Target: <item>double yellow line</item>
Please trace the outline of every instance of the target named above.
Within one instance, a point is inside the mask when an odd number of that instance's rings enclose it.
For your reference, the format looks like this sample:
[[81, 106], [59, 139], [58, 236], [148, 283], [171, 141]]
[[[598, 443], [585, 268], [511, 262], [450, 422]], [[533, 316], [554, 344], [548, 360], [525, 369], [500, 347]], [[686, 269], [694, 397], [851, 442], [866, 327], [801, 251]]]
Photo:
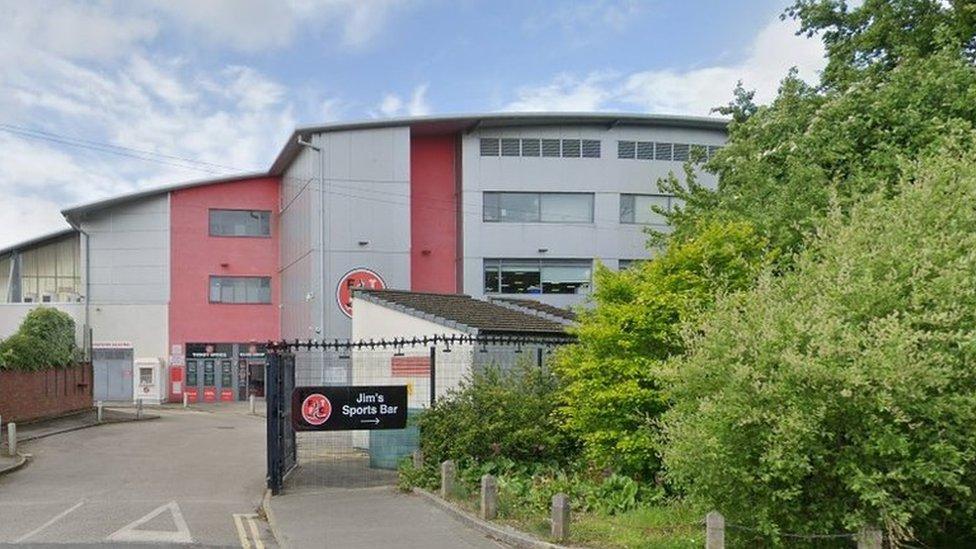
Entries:
[[[251, 513], [245, 514], [233, 514], [235, 524], [242, 549], [264, 549], [264, 545], [262, 541], [256, 521], [257, 514]], [[247, 522], [251, 537], [253, 538], [253, 544], [244, 525], [245, 520]]]

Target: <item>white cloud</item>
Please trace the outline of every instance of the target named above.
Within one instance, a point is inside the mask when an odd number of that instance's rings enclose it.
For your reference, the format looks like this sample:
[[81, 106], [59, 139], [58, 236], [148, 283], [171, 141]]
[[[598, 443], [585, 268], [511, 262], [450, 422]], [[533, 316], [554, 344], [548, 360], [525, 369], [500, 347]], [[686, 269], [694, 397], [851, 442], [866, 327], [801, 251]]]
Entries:
[[532, 111], [539, 110], [570, 110], [640, 109], [647, 112], [700, 115], [707, 115], [712, 108], [728, 102], [737, 81], [742, 80], [746, 88], [757, 90], [756, 101], [765, 102], [774, 98], [780, 81], [792, 66], [796, 66], [801, 77], [809, 81], [817, 79], [817, 74], [825, 65], [822, 46], [819, 40], [795, 36], [796, 23], [777, 20], [767, 25], [757, 34], [742, 62], [683, 70], [653, 70], [624, 74], [602, 72], [589, 74], [582, 77], [566, 74], [557, 75], [550, 83], [522, 88], [516, 91], [516, 98], [506, 106], [506, 110]]
[[370, 114], [375, 117], [416, 116], [423, 116], [431, 113], [431, 108], [427, 101], [426, 96], [428, 84], [421, 84], [414, 88], [409, 99], [405, 101], [399, 95], [392, 93], [387, 93], [379, 103], [376, 110]]
[[156, 6], [172, 18], [188, 26], [195, 38], [202, 38], [218, 44], [249, 52], [282, 47], [292, 43], [300, 27], [312, 23], [337, 30], [342, 44], [348, 47], [362, 47], [381, 32], [392, 14], [412, 2], [405, 0], [155, 0]]

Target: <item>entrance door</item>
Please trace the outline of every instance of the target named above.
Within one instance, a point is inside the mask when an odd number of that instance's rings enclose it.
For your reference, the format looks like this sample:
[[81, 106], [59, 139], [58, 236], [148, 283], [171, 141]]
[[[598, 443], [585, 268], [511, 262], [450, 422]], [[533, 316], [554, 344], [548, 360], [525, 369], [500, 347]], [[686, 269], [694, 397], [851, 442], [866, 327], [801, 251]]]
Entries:
[[220, 401], [232, 401], [236, 400], [236, 393], [237, 389], [234, 380], [234, 370], [232, 360], [228, 358], [220, 360], [220, 373], [218, 394]]
[[216, 375], [216, 361], [213, 359], [205, 359], [203, 362], [203, 372], [202, 393], [204, 402], [215, 402], [217, 398]]
[[184, 391], [187, 395], [188, 402], [198, 402], [201, 396], [201, 386], [200, 365], [198, 360], [194, 359], [187, 359], [185, 367], [186, 369], [186, 374]]
[[94, 348], [92, 352], [94, 376], [93, 396], [95, 400], [110, 401], [131, 401], [133, 397], [133, 348]]

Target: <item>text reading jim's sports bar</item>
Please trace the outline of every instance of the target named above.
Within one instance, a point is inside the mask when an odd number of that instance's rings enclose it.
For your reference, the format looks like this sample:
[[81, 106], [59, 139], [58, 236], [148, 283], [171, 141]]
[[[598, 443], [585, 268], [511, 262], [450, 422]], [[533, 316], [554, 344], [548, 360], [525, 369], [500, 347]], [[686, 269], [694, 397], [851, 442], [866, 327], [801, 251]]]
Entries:
[[339, 386], [299, 387], [294, 390], [292, 396], [292, 423], [296, 431], [316, 431], [370, 429], [401, 429], [405, 427], [407, 416], [407, 386]]

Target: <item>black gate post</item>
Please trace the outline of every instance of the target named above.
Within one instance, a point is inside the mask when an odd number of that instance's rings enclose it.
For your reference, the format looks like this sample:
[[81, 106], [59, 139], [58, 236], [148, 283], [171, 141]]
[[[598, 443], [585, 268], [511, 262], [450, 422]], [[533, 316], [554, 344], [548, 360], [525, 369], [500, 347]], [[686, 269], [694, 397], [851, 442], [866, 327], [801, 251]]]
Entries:
[[430, 347], [430, 381], [429, 402], [431, 409], [434, 405], [436, 400], [436, 345]]
[[280, 411], [282, 396], [281, 356], [275, 351], [268, 354], [268, 368], [267, 372], [268, 386], [266, 390], [266, 418], [267, 430], [266, 437], [267, 459], [267, 486], [271, 491], [273, 495], [277, 495], [281, 490], [282, 482], [282, 451], [280, 427]]

